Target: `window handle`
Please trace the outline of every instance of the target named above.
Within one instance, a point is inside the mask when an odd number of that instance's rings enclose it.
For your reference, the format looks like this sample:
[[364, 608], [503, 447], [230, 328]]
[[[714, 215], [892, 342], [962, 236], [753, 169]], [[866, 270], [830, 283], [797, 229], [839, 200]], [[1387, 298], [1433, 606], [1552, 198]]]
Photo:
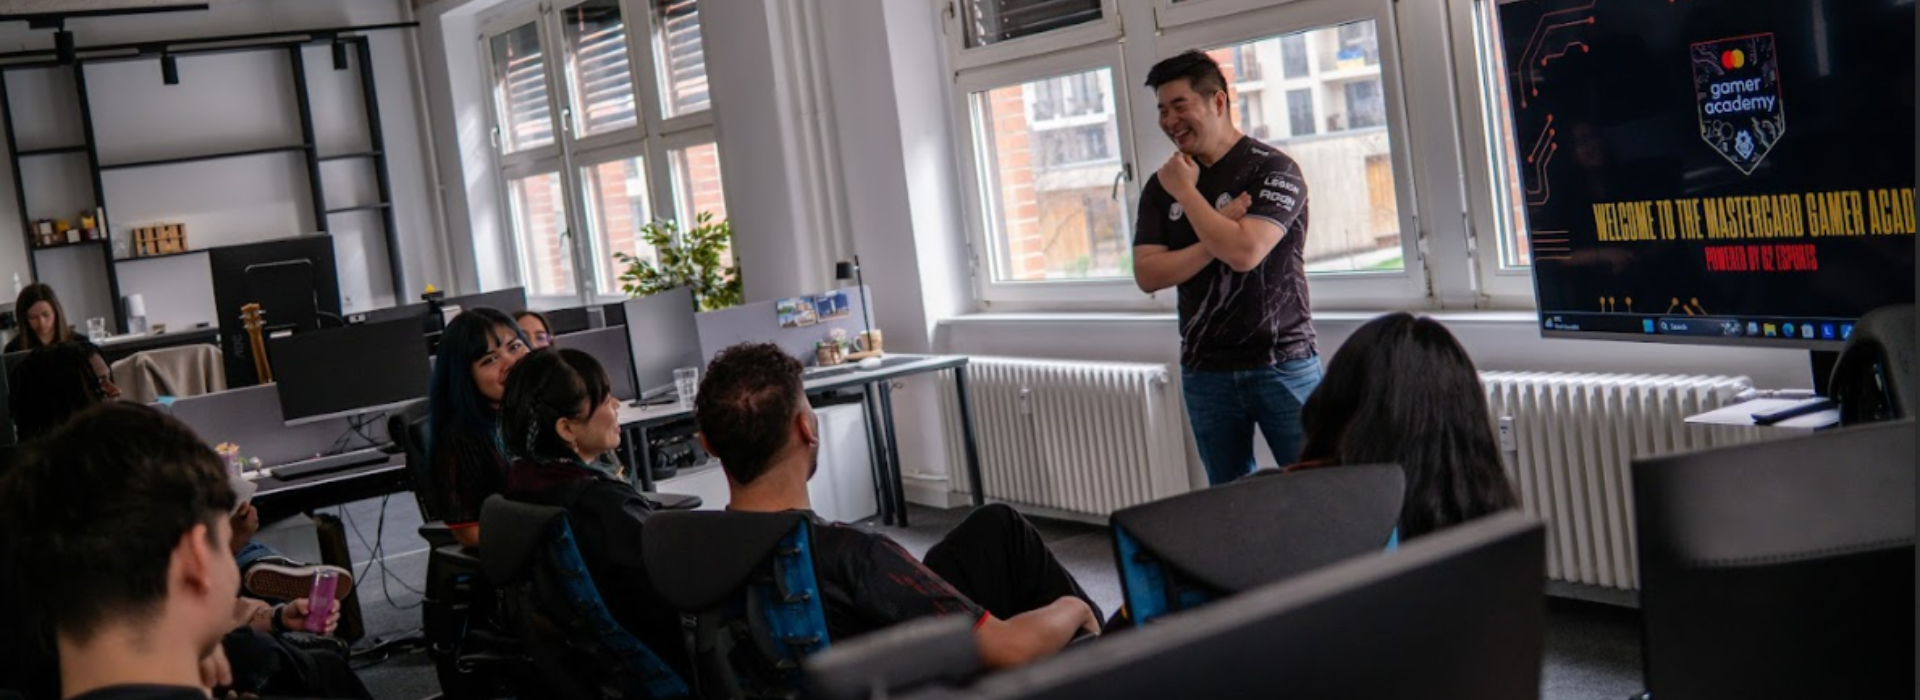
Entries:
[[1110, 198], [1116, 201], [1120, 200], [1119, 188], [1122, 181], [1130, 181], [1132, 177], [1131, 163], [1123, 163], [1114, 180], [1110, 194]]
[[571, 121], [571, 107], [562, 107], [561, 114], [560, 126], [563, 133], [570, 133]]
[[497, 150], [500, 148], [500, 130], [497, 126], [490, 129], [490, 140], [491, 146]]

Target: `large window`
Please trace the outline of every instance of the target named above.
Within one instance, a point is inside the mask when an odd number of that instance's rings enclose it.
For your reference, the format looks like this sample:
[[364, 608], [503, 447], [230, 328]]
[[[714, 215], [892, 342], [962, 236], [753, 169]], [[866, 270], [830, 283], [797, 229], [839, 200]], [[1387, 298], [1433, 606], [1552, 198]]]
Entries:
[[[1249, 54], [1285, 57], [1288, 45], [1301, 46], [1306, 56], [1317, 56], [1298, 77], [1284, 79], [1285, 92], [1230, 90], [1230, 100], [1262, 106], [1236, 113], [1236, 127], [1249, 134], [1270, 134], [1266, 141], [1294, 158], [1308, 176], [1311, 210], [1305, 256], [1309, 272], [1393, 271], [1404, 268], [1395, 184], [1391, 168], [1392, 139], [1386, 129], [1386, 117], [1373, 21], [1363, 21], [1249, 41], [1213, 49], [1207, 52], [1224, 65], [1232, 58]], [[1285, 125], [1265, 123], [1265, 114], [1286, 115]]]
[[1130, 203], [1115, 196], [1115, 186], [1123, 173], [1112, 69], [1100, 69], [1038, 78], [973, 92], [968, 96], [978, 135], [976, 146], [986, 223], [991, 235], [994, 280], [1005, 282], [1038, 282], [1051, 280], [1123, 277], [1130, 274]]
[[[655, 254], [640, 233], [651, 220], [670, 219], [689, 225], [700, 211], [726, 218], [700, 32], [697, 0], [587, 0], [526, 10], [488, 22], [482, 43], [491, 60], [494, 97], [492, 119], [519, 281], [548, 305], [583, 303], [621, 294], [615, 252], [652, 260]], [[690, 185], [687, 171], [699, 173]]]
[[[1204, 50], [1220, 65], [1228, 86], [1231, 120], [1242, 132], [1293, 157], [1307, 174], [1312, 209], [1304, 241], [1305, 268], [1329, 281], [1391, 278], [1392, 295], [1414, 293], [1424, 286], [1412, 258], [1404, 163], [1394, 150], [1404, 135], [1394, 121], [1392, 46], [1382, 46], [1393, 3], [1375, 0], [1330, 0], [1310, 4], [1285, 0], [1104, 0], [1062, 1], [962, 0], [958, 21], [946, 23], [957, 68], [955, 84], [969, 138], [966, 161], [975, 275], [982, 298], [990, 302], [1094, 301], [1140, 297], [1132, 277], [1133, 226], [1139, 190], [1174, 150], [1157, 124], [1154, 94], [1140, 84], [1155, 61], [1192, 49]], [[1136, 30], [1131, 21], [1108, 34], [1090, 31], [1117, 12], [1132, 17], [1136, 4], [1162, 23]], [[1316, 294], [1344, 283], [1315, 283]]]

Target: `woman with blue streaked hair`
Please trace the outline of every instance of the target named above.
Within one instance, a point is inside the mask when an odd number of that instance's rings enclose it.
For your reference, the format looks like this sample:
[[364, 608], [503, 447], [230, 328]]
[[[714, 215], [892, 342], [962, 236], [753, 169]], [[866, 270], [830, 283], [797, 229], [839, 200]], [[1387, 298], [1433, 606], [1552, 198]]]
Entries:
[[482, 503], [488, 496], [505, 491], [508, 457], [499, 434], [500, 407], [509, 373], [530, 350], [519, 325], [506, 313], [485, 307], [463, 311], [444, 329], [437, 353], [429, 394], [426, 454], [434, 475], [436, 493], [430, 495], [455, 538], [465, 547], [479, 546], [479, 519]]

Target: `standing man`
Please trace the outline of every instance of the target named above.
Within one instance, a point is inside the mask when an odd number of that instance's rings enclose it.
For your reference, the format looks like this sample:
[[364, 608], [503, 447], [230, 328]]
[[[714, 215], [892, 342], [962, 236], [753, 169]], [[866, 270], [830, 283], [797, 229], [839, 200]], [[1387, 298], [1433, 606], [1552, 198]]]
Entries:
[[1298, 164], [1286, 155], [1241, 133], [1232, 123], [1225, 78], [1216, 62], [1202, 52], [1192, 51], [1156, 63], [1145, 82], [1157, 95], [1159, 125], [1178, 150], [1143, 189], [1135, 230], [1134, 266], [1137, 285], [1149, 293], [1177, 285], [1184, 395], [1195, 440], [1212, 485], [1224, 484], [1254, 469], [1253, 428], [1258, 425], [1276, 459], [1284, 466], [1297, 460], [1302, 443], [1301, 406], [1320, 381], [1303, 256], [1308, 224], [1308, 189]]

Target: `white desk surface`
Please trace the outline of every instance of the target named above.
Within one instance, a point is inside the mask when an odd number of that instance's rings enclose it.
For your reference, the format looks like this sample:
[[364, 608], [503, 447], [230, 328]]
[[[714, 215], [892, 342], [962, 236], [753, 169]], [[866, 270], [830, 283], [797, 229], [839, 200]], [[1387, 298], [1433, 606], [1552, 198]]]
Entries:
[[[912, 374], [925, 371], [931, 366], [949, 363], [960, 357], [953, 355], [912, 355], [895, 353], [887, 355], [888, 358], [911, 358], [911, 362], [870, 370], [860, 370], [805, 381], [803, 385], [806, 391], [811, 392], [835, 388], [856, 386], [896, 376]], [[626, 403], [621, 403], [617, 416], [621, 425], [667, 422], [692, 415], [692, 408], [680, 408], [677, 403], [639, 407]]]

